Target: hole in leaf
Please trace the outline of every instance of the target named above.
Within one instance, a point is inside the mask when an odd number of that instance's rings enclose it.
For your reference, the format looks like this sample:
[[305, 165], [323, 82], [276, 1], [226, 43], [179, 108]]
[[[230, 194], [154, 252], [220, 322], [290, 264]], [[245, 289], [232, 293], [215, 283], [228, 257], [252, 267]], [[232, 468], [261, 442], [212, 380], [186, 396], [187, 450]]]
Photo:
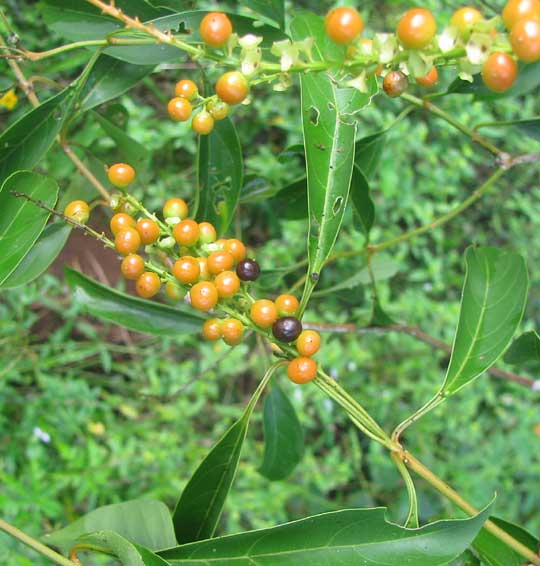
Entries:
[[343, 204], [344, 199], [340, 196], [335, 199], [333, 206], [333, 214], [336, 215], [339, 213]]
[[309, 113], [309, 119], [312, 124], [317, 125], [318, 125], [320, 115], [320, 111], [315, 107], [311, 106], [308, 111]]

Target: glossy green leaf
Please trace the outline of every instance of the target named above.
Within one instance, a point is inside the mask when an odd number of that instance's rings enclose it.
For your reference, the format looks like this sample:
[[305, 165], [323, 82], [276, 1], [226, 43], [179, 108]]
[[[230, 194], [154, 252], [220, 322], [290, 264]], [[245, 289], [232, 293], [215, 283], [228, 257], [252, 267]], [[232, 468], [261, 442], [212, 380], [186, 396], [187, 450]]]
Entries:
[[79, 537], [76, 541], [77, 544], [88, 546], [90, 551], [98, 552], [111, 555], [117, 558], [123, 566], [168, 566], [168, 562], [158, 556], [154, 553], [141, 545], [133, 543], [112, 530], [101, 530]]
[[241, 418], [232, 425], [206, 456], [190, 479], [179, 499], [173, 514], [174, 527], [177, 541], [181, 543], [186, 543], [211, 538], [214, 534], [227, 497], [235, 477], [241, 452], [253, 410], [262, 392], [278, 365], [274, 364], [266, 373], [253, 395]]
[[365, 175], [359, 167], [355, 165], [353, 172], [351, 183], [350, 195], [358, 220], [358, 224], [365, 237], [369, 242], [369, 235], [375, 219], [375, 208], [374, 203], [371, 197], [369, 183]]
[[137, 298], [104, 286], [74, 270], [66, 268], [66, 279], [73, 291], [73, 300], [91, 315], [142, 333], [168, 337], [172, 334], [191, 334], [200, 332], [201, 325], [205, 319], [196, 311], [184, 305], [174, 308], [153, 301], [149, 301]]
[[488, 509], [471, 519], [441, 521], [416, 529], [407, 529], [385, 521], [385, 508], [338, 511], [319, 515], [270, 528], [188, 544], [158, 553], [174, 566], [250, 566], [273, 566], [294, 565], [325, 566], [333, 565], [348, 566], [368, 565], [373, 566], [446, 566], [449, 561], [462, 554], [475, 537], [488, 516]]
[[265, 398], [264, 407], [264, 456], [259, 472], [269, 480], [281, 480], [289, 476], [302, 458], [304, 449], [304, 433], [293, 406], [287, 396], [278, 386], [274, 385], [269, 395]]
[[119, 128], [107, 119], [95, 112], [94, 116], [108, 136], [113, 139], [124, 161], [128, 163], [134, 167], [138, 174], [143, 172], [146, 168], [149, 157], [149, 152], [144, 146], [126, 134], [123, 130]]
[[199, 205], [196, 218], [213, 223], [219, 234], [223, 234], [231, 223], [239, 200], [243, 181], [243, 167], [242, 152], [239, 139], [235, 127], [229, 118], [215, 123], [214, 129], [209, 136], [200, 136], [198, 158]]
[[14, 196], [11, 191], [18, 191], [42, 202], [49, 207], [54, 207], [58, 196], [58, 185], [53, 179], [28, 171], [20, 171], [7, 178], [0, 189], [0, 286], [4, 285], [29, 252], [44, 229], [50, 213], [24, 198]]
[[520, 323], [526, 302], [528, 286], [528, 275], [525, 261], [520, 255], [488, 247], [469, 247], [465, 253], [466, 273], [462, 296], [460, 316], [453, 347], [452, 355], [442, 390], [446, 394], [454, 393], [486, 371], [503, 353], [510, 342]]
[[66, 527], [47, 535], [42, 538], [46, 544], [57, 547], [66, 553], [81, 536], [97, 531], [106, 530], [114, 531], [132, 543], [140, 544], [152, 550], [167, 548], [176, 544], [170, 511], [162, 502], [149, 499], [138, 499], [100, 507], [90, 512]]
[[450, 563], [449, 566], [482, 566], [479, 560], [469, 549], [459, 557]]
[[305, 177], [293, 182], [280, 190], [269, 200], [269, 205], [278, 217], [288, 220], [300, 220], [306, 218], [308, 209], [307, 184], [307, 179]]
[[36, 241], [33, 246], [16, 268], [0, 287], [3, 288], [12, 288], [26, 284], [34, 280], [46, 270], [56, 258], [63, 249], [71, 231], [71, 226], [63, 222], [56, 222], [47, 226]]
[[371, 178], [376, 171], [379, 163], [386, 140], [386, 130], [383, 130], [362, 138], [355, 143], [355, 164], [364, 174], [367, 179]]
[[13, 172], [25, 169], [32, 169], [50, 149], [64, 122], [71, 109], [74, 91], [70, 86], [57, 95], [49, 99], [23, 116], [0, 135], [0, 184]]
[[536, 331], [531, 331], [523, 334], [514, 341], [509, 348], [504, 357], [505, 362], [512, 365], [524, 365], [530, 363], [536, 364], [540, 363], [540, 337]]
[[[473, 546], [485, 566], [523, 566], [527, 561], [499, 539], [485, 529], [482, 529], [474, 541]], [[530, 550], [536, 553], [540, 552], [540, 540], [521, 527], [503, 520], [495, 517], [490, 517], [491, 521], [521, 543]]]
[[79, 98], [80, 110], [87, 111], [108, 101], [116, 98], [126, 92], [150, 73], [151, 73], [154, 67], [146, 65], [134, 65], [105, 55], [101, 55], [90, 72], [86, 82], [80, 94]]
[[250, 8], [257, 13], [277, 23], [280, 28], [284, 29], [285, 21], [285, 13], [284, 0], [248, 0], [243, 4], [247, 7]]
[[[308, 250], [309, 262], [308, 277], [303, 299], [304, 306], [318, 278], [319, 274], [335, 243], [343, 218], [348, 198], [354, 160], [354, 144], [356, 128], [355, 114], [369, 103], [370, 96], [351, 88], [338, 88], [335, 81], [325, 73], [312, 73], [301, 76], [301, 107], [308, 182], [308, 203], [310, 224], [308, 239]], [[314, 59], [323, 60], [323, 50], [327, 41], [322, 18], [308, 13], [295, 17], [291, 25], [292, 39], [301, 40], [307, 37], [315, 37]]]

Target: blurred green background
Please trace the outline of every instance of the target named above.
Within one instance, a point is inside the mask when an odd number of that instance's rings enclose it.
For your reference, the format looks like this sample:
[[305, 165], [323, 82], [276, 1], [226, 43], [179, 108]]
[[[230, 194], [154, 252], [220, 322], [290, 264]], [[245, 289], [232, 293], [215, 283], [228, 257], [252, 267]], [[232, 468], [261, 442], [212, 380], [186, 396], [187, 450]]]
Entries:
[[[253, 341], [234, 348], [202, 342], [199, 336], [156, 339], [123, 330], [80, 313], [63, 281], [62, 264], [70, 264], [95, 278], [122, 288], [116, 258], [86, 238], [75, 234], [51, 271], [27, 287], [0, 292], [0, 515], [35, 537], [65, 524], [97, 506], [140, 497], [160, 498], [172, 507], [191, 474], [211, 446], [241, 412], [265, 369], [265, 359]], [[385, 451], [355, 431], [340, 410], [313, 387], [292, 386], [283, 374], [277, 377], [295, 405], [306, 432], [306, 457], [288, 480], [272, 484], [257, 472], [263, 450], [261, 414], [255, 414], [236, 482], [224, 512], [220, 533], [258, 528], [324, 511], [347, 507], [388, 506], [391, 519], [403, 520], [408, 504], [404, 487]], [[409, 430], [405, 438], [408, 448], [478, 507], [487, 504], [496, 492], [496, 514], [540, 532], [540, 429], [539, 394], [513, 383], [485, 375]], [[540, 225], [539, 164], [514, 169], [483, 200], [444, 227], [389, 250], [383, 262], [389, 277], [378, 284], [383, 305], [396, 320], [419, 327], [450, 344], [458, 318], [464, 248], [473, 243], [507, 247], [527, 255], [532, 287], [522, 329], [538, 328], [540, 314], [538, 229]], [[371, 185], [377, 213], [372, 239], [375, 243], [432, 220], [460, 202], [486, 178], [493, 158], [440, 120], [416, 110], [390, 129]], [[427, 400], [441, 383], [449, 357], [402, 333], [370, 333], [361, 335], [326, 335], [319, 360], [389, 430]], [[164, 108], [176, 81], [185, 76], [200, 80], [197, 68], [181, 62], [162, 66], [128, 94], [100, 110], [146, 148], [148, 164], [135, 192], [154, 210], [169, 196], [189, 198], [195, 185], [196, 141], [188, 126], [169, 122]], [[280, 189], [303, 173], [300, 159], [279, 157], [288, 146], [301, 142], [298, 86], [282, 94], [257, 88], [252, 105], [235, 110], [234, 117], [244, 149], [246, 180]], [[233, 232], [248, 241], [264, 269], [290, 266], [305, 257], [306, 222], [284, 220], [283, 211], [264, 201], [242, 204]], [[444, 109], [468, 125], [540, 115], [538, 90], [527, 96], [485, 103], [468, 96], [447, 96], [438, 102]], [[359, 286], [343, 292], [313, 298], [306, 321], [367, 323], [370, 306], [370, 289]], [[8, 0], [2, 6], [27, 49], [43, 50], [63, 43], [46, 29], [35, 2]], [[97, 122], [88, 118], [72, 136], [74, 146], [96, 168], [124, 157]], [[74, 52], [23, 67], [28, 76], [38, 77], [35, 88], [42, 100], [53, 91], [40, 75], [64, 85], [75, 76], [88, 54]], [[378, 96], [360, 117], [359, 138], [389, 126], [406, 103]], [[88, 194], [89, 189], [57, 147], [38, 168], [54, 177], [71, 196]], [[392, 27], [408, 4], [396, 0], [362, 4], [368, 34]], [[540, 151], [540, 142], [510, 127], [484, 130], [491, 139], [513, 153]], [[418, 481], [422, 521], [461, 514], [420, 481]], [[47, 564], [6, 536], [0, 535], [0, 563], [12, 566]], [[327, 268], [320, 284], [321, 291], [364, 267], [361, 257], [338, 261]], [[284, 279], [266, 277], [259, 295], [275, 296], [289, 287], [303, 274], [299, 270]], [[337, 249], [359, 249], [364, 240], [348, 216]], [[442, 29], [459, 2], [428, 0], [422, 4], [433, 10]], [[10, 112], [0, 108], [0, 125], [7, 126], [29, 109], [19, 89], [19, 104]], [[298, 6], [324, 13], [334, 3], [306, 0], [288, 3], [289, 16]], [[5, 90], [13, 80], [5, 61], [0, 60], [0, 88]], [[471, 2], [489, 16], [495, 15], [502, 2]], [[455, 78], [452, 69], [442, 71], [440, 91]], [[98, 212], [92, 220], [97, 226], [106, 225], [105, 213]], [[219, 3], [219, 7], [242, 11], [241, 3]], [[217, 4], [195, 2], [202, 8]]]

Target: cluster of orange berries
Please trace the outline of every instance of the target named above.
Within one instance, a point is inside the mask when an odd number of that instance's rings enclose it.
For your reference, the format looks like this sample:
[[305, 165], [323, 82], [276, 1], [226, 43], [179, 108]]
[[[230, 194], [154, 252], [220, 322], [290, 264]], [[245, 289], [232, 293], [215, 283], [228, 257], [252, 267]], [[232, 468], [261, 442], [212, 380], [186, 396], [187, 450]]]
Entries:
[[[249, 93], [249, 86], [246, 78], [240, 71], [230, 71], [222, 75], [215, 84], [216, 95], [207, 99], [200, 97], [197, 85], [191, 79], [181, 79], [175, 86], [175, 96], [168, 103], [167, 108], [169, 116], [175, 121], [182, 122], [192, 119], [191, 124], [193, 130], [200, 135], [207, 135], [213, 130], [215, 121], [222, 120], [227, 117], [231, 105], [236, 105], [245, 100]], [[210, 12], [202, 19], [199, 30], [201, 37], [206, 44], [213, 48], [223, 47], [228, 42], [233, 30], [232, 24], [226, 14], [219, 12]], [[199, 112], [192, 116], [194, 108], [200, 108]]]
[[[520, 60], [528, 63], [540, 60], [540, 0], [509, 0], [502, 11], [502, 19], [509, 32], [510, 45], [514, 55]], [[431, 12], [424, 8], [415, 8], [406, 12], [399, 21], [396, 30], [397, 39], [404, 49], [415, 50], [426, 48], [433, 42], [437, 29], [435, 18]], [[497, 51], [490, 54], [484, 62], [481, 71], [483, 81], [488, 88], [496, 92], [503, 92], [509, 89], [517, 78], [518, 68], [514, 57], [505, 51]], [[357, 40], [364, 27], [364, 23], [360, 14], [352, 8], [342, 7], [331, 10], [326, 16], [325, 25], [327, 34], [334, 42], [345, 45], [350, 44]], [[470, 7], [465, 7], [458, 10], [452, 15], [450, 23], [458, 32], [462, 39], [469, 38], [477, 25], [485, 19], [477, 9]], [[402, 71], [392, 70], [385, 75], [383, 83], [384, 91], [391, 97], [400, 96], [408, 86], [408, 79]], [[434, 67], [423, 77], [417, 77], [416, 81], [423, 86], [430, 87], [435, 85], [438, 79], [438, 70]], [[362, 39], [360, 45], [371, 41]], [[496, 38], [496, 31], [492, 29], [494, 36]], [[382, 72], [379, 66], [377, 74]]]
[[[137, 219], [130, 213], [134, 204], [121, 198], [113, 204], [116, 210], [110, 221], [110, 228], [114, 238], [114, 248], [123, 257], [120, 269], [124, 278], [134, 281], [137, 294], [146, 299], [156, 295], [165, 282], [165, 292], [170, 299], [179, 300], [189, 297], [189, 303], [197, 310], [208, 312], [219, 306], [230, 316], [222, 319], [214, 317], [205, 321], [201, 332], [207, 340], [221, 340], [233, 347], [241, 342], [247, 325], [262, 332], [282, 345], [295, 343], [297, 354], [288, 364], [288, 377], [296, 383], [305, 383], [315, 378], [318, 364], [311, 357], [320, 349], [320, 334], [312, 330], [304, 330], [298, 317], [299, 303], [295, 296], [282, 294], [274, 301], [268, 299], [254, 300], [241, 286], [259, 279], [260, 267], [255, 260], [247, 257], [247, 248], [239, 239], [218, 239], [215, 227], [209, 222], [198, 222], [189, 218], [189, 207], [183, 199], [175, 197], [168, 200], [162, 208], [163, 221], [141, 208], [146, 214]], [[117, 163], [108, 168], [108, 177], [112, 184], [123, 189], [135, 180], [135, 171], [129, 164]], [[83, 201], [73, 201], [65, 207], [64, 216], [85, 225], [89, 217], [89, 206]], [[169, 252], [159, 255], [163, 268], [144, 258], [138, 253], [141, 246], [154, 246], [146, 250], [151, 258], [157, 250]], [[179, 253], [171, 251], [177, 245]]]

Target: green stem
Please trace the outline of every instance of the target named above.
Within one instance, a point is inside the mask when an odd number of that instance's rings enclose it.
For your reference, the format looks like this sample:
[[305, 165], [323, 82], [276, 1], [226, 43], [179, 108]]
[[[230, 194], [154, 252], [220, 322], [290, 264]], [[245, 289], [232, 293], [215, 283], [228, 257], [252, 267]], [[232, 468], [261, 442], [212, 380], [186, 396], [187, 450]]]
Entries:
[[375, 245], [370, 245], [369, 248], [372, 252], [377, 252], [405, 241], [436, 228], [444, 224], [461, 213], [473, 204], [492, 188], [496, 181], [506, 173], [507, 169], [503, 168], [498, 168], [488, 179], [465, 200], [459, 205], [449, 212], [430, 223], [407, 232], [399, 236]]
[[60, 566], [75, 566], [76, 563], [54, 551], [38, 541], [21, 531], [4, 520], [0, 519], [0, 529], [21, 542], [49, 559]]
[[419, 528], [418, 503], [416, 491], [413, 480], [406, 466], [397, 453], [392, 452], [391, 457], [404, 480], [409, 498], [409, 511], [405, 523], [405, 527], [412, 528]]
[[394, 442], [399, 443], [400, 436], [407, 428], [413, 424], [423, 416], [435, 408], [442, 403], [445, 399], [443, 395], [440, 393], [431, 399], [424, 405], [412, 415], [406, 419], [395, 428], [393, 432], [391, 437]]
[[469, 137], [472, 141], [480, 145], [490, 152], [497, 156], [501, 155], [504, 152], [485, 138], [463, 124], [457, 120], [452, 116], [437, 106], [427, 100], [419, 98], [407, 93], [403, 93], [402, 98], [418, 107], [426, 109], [431, 113], [441, 118], [465, 135]]

